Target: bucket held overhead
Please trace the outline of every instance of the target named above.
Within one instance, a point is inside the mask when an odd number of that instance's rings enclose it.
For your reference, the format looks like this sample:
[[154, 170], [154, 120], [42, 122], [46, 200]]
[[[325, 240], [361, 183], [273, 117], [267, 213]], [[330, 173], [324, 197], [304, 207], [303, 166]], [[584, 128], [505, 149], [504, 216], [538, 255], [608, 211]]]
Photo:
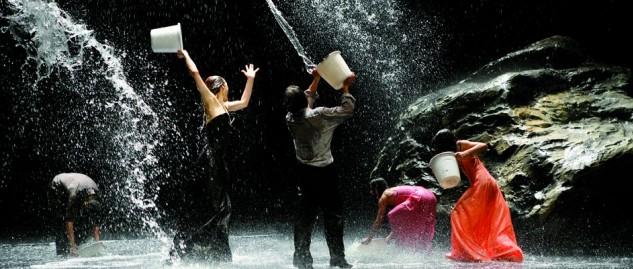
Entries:
[[353, 73], [350, 69], [341, 55], [341, 51], [334, 51], [327, 56], [324, 60], [317, 65], [317, 70], [320, 76], [330, 85], [334, 88], [338, 90], [342, 88], [344, 83], [346, 79], [353, 75]]
[[158, 53], [176, 53], [178, 50], [183, 49], [182, 32], [181, 27], [179, 22], [177, 25], [153, 29], [152, 29], [150, 33], [151, 39], [151, 45], [153, 52]]

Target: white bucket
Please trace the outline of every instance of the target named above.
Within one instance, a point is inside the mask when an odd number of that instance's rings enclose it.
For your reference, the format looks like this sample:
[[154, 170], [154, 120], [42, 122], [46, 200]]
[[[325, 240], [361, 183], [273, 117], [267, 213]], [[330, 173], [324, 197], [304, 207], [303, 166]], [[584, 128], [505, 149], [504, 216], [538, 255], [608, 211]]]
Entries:
[[430, 160], [429, 164], [440, 186], [445, 189], [456, 187], [460, 182], [460, 174], [458, 164], [453, 152], [443, 152], [436, 155]]
[[320, 76], [329, 84], [334, 88], [338, 90], [342, 88], [345, 80], [353, 74], [352, 72], [341, 55], [340, 51], [334, 51], [327, 56], [324, 60], [317, 65], [317, 70]]
[[157, 53], [176, 53], [179, 49], [183, 49], [182, 33], [180, 23], [176, 25], [159, 28], [151, 30], [150, 34], [151, 38], [151, 46], [153, 51]]

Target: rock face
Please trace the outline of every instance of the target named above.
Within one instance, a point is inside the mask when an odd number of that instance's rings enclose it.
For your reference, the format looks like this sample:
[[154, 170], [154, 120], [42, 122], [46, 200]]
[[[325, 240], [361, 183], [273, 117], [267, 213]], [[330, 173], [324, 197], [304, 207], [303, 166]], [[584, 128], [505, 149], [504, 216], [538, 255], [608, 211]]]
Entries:
[[400, 117], [396, 130], [385, 144], [371, 177], [384, 177], [392, 184], [417, 184], [433, 189], [439, 196], [438, 230], [448, 232], [447, 221], [451, 207], [467, 186], [443, 191], [432, 176], [428, 163], [432, 153], [429, 147], [432, 136], [441, 128], [450, 128], [460, 138], [490, 143], [490, 150], [481, 157], [503, 191], [512, 213], [519, 243], [528, 250], [549, 249], [581, 250], [588, 253], [609, 253], [633, 250], [633, 148], [633, 92], [630, 69], [594, 63], [575, 41], [565, 37], [555, 36], [538, 42], [490, 63], [457, 84], [438, 90], [415, 101]]

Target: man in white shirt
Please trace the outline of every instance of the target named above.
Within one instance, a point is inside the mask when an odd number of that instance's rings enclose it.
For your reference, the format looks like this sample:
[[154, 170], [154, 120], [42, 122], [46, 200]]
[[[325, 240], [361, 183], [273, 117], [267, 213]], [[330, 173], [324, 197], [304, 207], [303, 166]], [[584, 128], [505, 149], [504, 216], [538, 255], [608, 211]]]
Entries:
[[335, 128], [353, 115], [355, 99], [349, 92], [349, 86], [355, 76], [348, 77], [342, 89], [342, 95], [341, 106], [313, 108], [313, 104], [318, 95], [316, 91], [320, 77], [315, 69], [312, 73], [315, 78], [307, 91], [303, 92], [296, 86], [289, 86], [286, 90], [285, 102], [288, 110], [286, 121], [292, 136], [296, 152], [297, 166], [295, 170], [299, 193], [298, 212], [294, 230], [294, 239], [295, 251], [292, 263], [299, 268], [312, 268], [312, 257], [310, 253], [311, 234], [319, 207], [323, 212], [326, 239], [330, 254], [330, 265], [342, 268], [353, 267], [345, 260], [343, 238], [342, 202], [337, 189], [338, 180], [336, 172], [332, 164], [333, 158], [330, 148], [332, 138]]
[[48, 196], [50, 208], [59, 220], [56, 224], [61, 224], [56, 233], [56, 253], [59, 255], [66, 255], [77, 256], [77, 245], [86, 239], [90, 235], [94, 236], [95, 241], [99, 241], [100, 237], [100, 231], [99, 226], [101, 209], [100, 204], [97, 199], [98, 187], [96, 183], [86, 175], [77, 173], [63, 173], [55, 176], [50, 185]]

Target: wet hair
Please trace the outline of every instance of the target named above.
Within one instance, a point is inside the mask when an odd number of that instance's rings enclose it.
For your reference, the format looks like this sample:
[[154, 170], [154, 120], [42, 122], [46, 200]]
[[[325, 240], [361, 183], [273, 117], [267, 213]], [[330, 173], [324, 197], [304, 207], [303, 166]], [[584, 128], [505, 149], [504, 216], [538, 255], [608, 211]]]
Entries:
[[291, 85], [287, 87], [285, 92], [284, 103], [288, 111], [294, 114], [303, 109], [307, 107], [308, 103], [304, 93], [297, 85]]
[[388, 187], [388, 182], [383, 178], [379, 177], [372, 180], [371, 180], [369, 184], [371, 193], [376, 196], [382, 195], [382, 194], [389, 186]]
[[227, 84], [226, 83], [225, 79], [220, 76], [210, 76], [206, 78], [204, 82], [205, 84], [214, 95], [217, 95], [220, 91], [223, 85]]
[[449, 151], [455, 152], [457, 149], [457, 139], [453, 132], [448, 129], [443, 129], [438, 131], [433, 138], [431, 143], [432, 149], [434, 153], [439, 153]]

